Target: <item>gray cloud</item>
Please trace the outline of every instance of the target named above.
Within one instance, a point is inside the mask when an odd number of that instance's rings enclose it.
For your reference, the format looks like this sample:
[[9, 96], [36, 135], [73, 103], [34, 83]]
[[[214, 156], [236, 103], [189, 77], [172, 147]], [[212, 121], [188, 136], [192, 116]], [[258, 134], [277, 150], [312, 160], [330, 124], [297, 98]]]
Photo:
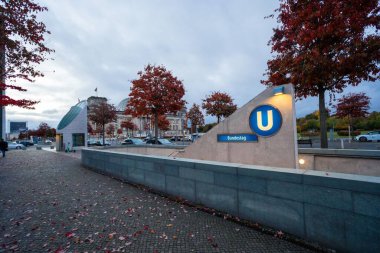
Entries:
[[55, 114], [59, 113], [59, 111], [55, 109], [49, 109], [51, 110], [46, 110], [42, 111], [43, 114], [52, 115], [50, 114]]
[[[53, 124], [57, 125], [60, 118], [80, 99], [84, 99], [95, 94], [94, 89], [98, 87], [98, 95], [108, 97], [112, 103], [117, 104], [129, 94], [130, 81], [137, 77], [137, 73], [148, 63], [164, 65], [184, 82], [186, 93], [185, 98], [190, 105], [194, 102], [199, 104], [204, 97], [212, 91], [218, 90], [230, 93], [240, 107], [266, 88], [260, 83], [266, 68], [266, 63], [271, 55], [267, 43], [272, 33], [272, 28], [277, 25], [274, 19], [263, 19], [279, 6], [277, 1], [247, 0], [237, 0], [233, 1], [219, 0], [193, 1], [189, 0], [179, 1], [174, 0], [154, 1], [128, 0], [130, 1], [82, 0], [51, 1], [41, 0], [39, 2], [50, 9], [40, 17], [52, 33], [47, 39], [47, 44], [56, 50], [54, 56], [55, 60], [44, 63], [40, 68], [46, 71], [46, 78], [37, 80], [28, 92], [27, 96], [41, 101], [34, 112], [40, 115], [39, 119], [51, 119], [51, 114], [45, 112], [56, 109]], [[317, 109], [316, 99], [310, 98], [297, 103], [297, 114], [302, 115]], [[378, 99], [380, 91], [372, 89], [369, 85], [362, 85], [358, 90], [371, 91], [371, 96]], [[32, 112], [19, 109], [11, 109], [26, 117]], [[10, 119], [17, 114], [8, 113]], [[373, 103], [374, 108], [380, 108]]]

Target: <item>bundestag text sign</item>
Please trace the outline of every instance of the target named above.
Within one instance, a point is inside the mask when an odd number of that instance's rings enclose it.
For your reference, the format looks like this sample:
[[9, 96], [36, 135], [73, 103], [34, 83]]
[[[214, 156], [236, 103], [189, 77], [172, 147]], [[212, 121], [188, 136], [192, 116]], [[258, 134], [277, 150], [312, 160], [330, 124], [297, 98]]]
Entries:
[[258, 140], [258, 136], [254, 134], [218, 134], [217, 137], [217, 141], [220, 142], [257, 142]]
[[276, 108], [271, 105], [265, 104], [267, 105], [261, 105], [253, 109], [249, 117], [249, 124], [251, 129], [254, 133], [230, 134], [217, 134], [217, 142], [234, 142], [232, 143], [241, 142], [258, 142], [258, 136], [265, 137], [269, 137], [274, 135], [280, 130], [282, 123], [282, 117], [280, 111]]

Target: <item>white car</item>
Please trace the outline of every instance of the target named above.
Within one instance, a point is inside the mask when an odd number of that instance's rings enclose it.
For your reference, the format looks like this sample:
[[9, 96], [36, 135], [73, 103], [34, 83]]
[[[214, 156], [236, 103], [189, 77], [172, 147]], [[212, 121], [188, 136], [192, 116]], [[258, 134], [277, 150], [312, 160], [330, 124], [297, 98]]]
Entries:
[[15, 142], [11, 142], [9, 143], [8, 144], [8, 150], [15, 149], [25, 149], [26, 147], [22, 144], [17, 143]]
[[357, 141], [364, 142], [371, 141], [375, 142], [375, 141], [379, 142], [380, 140], [380, 131], [374, 131], [370, 132], [366, 133], [368, 134], [363, 134], [359, 135], [354, 138]]

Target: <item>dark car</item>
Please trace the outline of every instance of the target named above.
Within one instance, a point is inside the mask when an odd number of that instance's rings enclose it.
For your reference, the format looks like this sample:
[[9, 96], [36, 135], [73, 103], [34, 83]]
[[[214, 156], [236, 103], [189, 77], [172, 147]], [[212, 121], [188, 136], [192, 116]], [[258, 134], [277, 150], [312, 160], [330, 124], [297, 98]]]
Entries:
[[174, 136], [172, 137], [171, 137], [170, 141], [182, 141], [183, 139], [183, 137], [179, 136]]
[[[88, 142], [87, 140], [87, 145], [90, 146], [103, 146], [103, 145], [102, 141], [94, 140], [89, 140]], [[110, 143], [106, 141], [105, 140], [104, 146], [110, 146]]]
[[155, 139], [151, 139], [147, 141], [146, 140], [146, 144], [152, 144], [167, 145], [174, 145], [173, 143], [166, 139], [162, 139], [160, 137], [157, 141], [157, 142], [156, 144]]
[[35, 144], [33, 142], [27, 141], [18, 141], [17, 143], [24, 145], [26, 147], [32, 146]]

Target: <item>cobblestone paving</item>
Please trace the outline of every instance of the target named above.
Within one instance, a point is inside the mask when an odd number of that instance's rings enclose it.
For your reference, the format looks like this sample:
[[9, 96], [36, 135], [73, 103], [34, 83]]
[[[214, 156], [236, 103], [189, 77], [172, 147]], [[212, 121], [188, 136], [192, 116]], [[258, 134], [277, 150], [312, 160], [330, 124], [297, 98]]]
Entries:
[[4, 159], [0, 158], [0, 252], [171, 252], [312, 252], [297, 245], [257, 231], [253, 229], [169, 200], [165, 198], [119, 181], [93, 172], [81, 167], [79, 159], [75, 156], [32, 149], [17, 151], [9, 151]]

